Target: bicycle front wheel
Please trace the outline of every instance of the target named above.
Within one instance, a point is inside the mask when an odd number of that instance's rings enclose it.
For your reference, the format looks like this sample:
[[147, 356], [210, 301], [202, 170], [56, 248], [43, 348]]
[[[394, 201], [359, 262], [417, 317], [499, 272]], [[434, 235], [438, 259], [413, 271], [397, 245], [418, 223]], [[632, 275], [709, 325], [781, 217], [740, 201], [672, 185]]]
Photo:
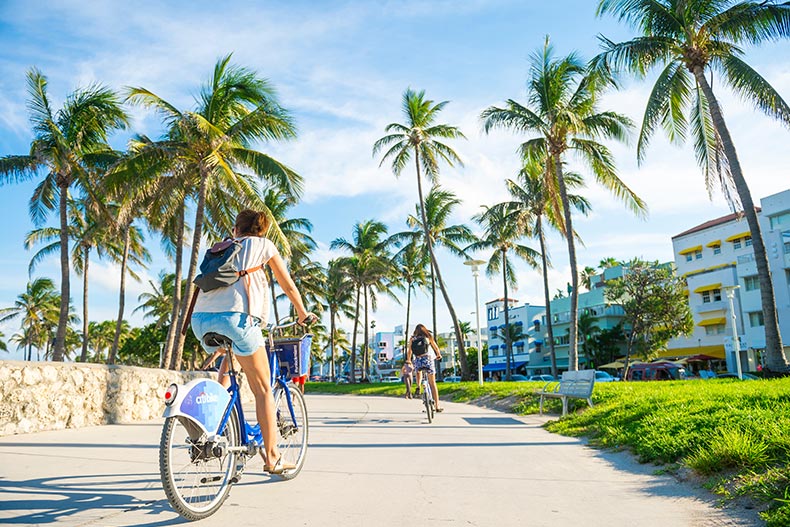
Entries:
[[[303, 468], [308, 442], [309, 423], [304, 396], [297, 386], [284, 388], [280, 385], [275, 388], [274, 393], [277, 421], [277, 446], [283, 460], [284, 466], [288, 467], [280, 476], [285, 479], [294, 479]], [[290, 395], [293, 411], [292, 417], [288, 404], [287, 391]]]
[[230, 417], [225, 431], [218, 441], [209, 442], [204, 434], [198, 432], [197, 426], [184, 417], [171, 417], [166, 419], [160, 442], [160, 454], [159, 459], [161, 479], [165, 493], [173, 509], [186, 519], [191, 521], [203, 519], [217, 511], [228, 496], [235, 471], [237, 454], [227, 448], [239, 446], [238, 417], [234, 408]]

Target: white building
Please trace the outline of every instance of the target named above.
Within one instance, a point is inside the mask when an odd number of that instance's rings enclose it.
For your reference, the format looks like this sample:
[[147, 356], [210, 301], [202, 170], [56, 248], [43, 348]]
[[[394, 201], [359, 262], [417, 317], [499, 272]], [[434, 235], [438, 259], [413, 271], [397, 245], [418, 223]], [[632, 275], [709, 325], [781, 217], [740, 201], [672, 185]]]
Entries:
[[[541, 321], [545, 313], [545, 306], [538, 306], [527, 304], [519, 306], [517, 300], [509, 298], [508, 321], [510, 325], [520, 327], [523, 337], [511, 343], [511, 373], [545, 373], [541, 369], [546, 369], [549, 374], [551, 366], [549, 361], [543, 361], [547, 355], [542, 348], [543, 342], [541, 327]], [[500, 298], [486, 303], [486, 317], [488, 333], [488, 364], [482, 368], [487, 377], [494, 374], [502, 375], [507, 369], [506, 356], [506, 344], [502, 334], [505, 327], [504, 320], [504, 299]]]
[[[444, 333], [439, 333], [439, 337], [445, 344], [445, 348], [442, 352], [441, 368], [443, 371], [455, 368], [456, 373], [460, 375], [460, 365], [458, 362], [459, 358], [457, 354], [458, 347], [455, 332], [451, 331]], [[477, 348], [477, 339], [476, 328], [473, 327], [473, 332], [466, 336], [464, 343], [467, 354], [470, 347]], [[480, 331], [480, 341], [483, 348], [487, 345], [488, 339], [488, 333], [485, 326], [481, 326]]]
[[[734, 287], [733, 309], [735, 316], [735, 328], [740, 341], [742, 368], [746, 371], [756, 369], [759, 353], [765, 346], [765, 340], [759, 283], [748, 225], [745, 218], [731, 214], [704, 223], [675, 236], [672, 240], [678, 274], [686, 279], [690, 305], [695, 324], [693, 333], [688, 337], [673, 339], [668, 346], [668, 353], [680, 356], [700, 353], [726, 359], [729, 371], [736, 371], [736, 366], [732, 343], [732, 316], [726, 291]], [[762, 208], [758, 211], [772, 275], [781, 335], [787, 351], [790, 334], [790, 190], [761, 199]]]

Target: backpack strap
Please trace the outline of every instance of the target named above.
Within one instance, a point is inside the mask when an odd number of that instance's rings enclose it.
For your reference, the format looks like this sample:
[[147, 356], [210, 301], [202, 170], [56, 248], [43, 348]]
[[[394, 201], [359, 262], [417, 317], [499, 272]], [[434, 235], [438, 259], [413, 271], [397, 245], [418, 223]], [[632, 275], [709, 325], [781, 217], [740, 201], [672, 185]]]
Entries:
[[186, 335], [188, 328], [191, 322], [191, 316], [193, 312], [197, 299], [198, 295], [200, 291], [199, 287], [195, 287], [190, 302], [181, 330], [181, 335]]

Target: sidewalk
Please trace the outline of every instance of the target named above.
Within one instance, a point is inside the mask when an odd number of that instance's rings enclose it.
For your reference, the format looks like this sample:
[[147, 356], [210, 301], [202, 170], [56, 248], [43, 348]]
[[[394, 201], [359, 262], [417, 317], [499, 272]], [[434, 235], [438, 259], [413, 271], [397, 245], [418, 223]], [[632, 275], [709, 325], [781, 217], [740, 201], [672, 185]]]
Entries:
[[[655, 467], [639, 465], [628, 454], [602, 452], [585, 446], [578, 440], [545, 432], [541, 427], [547, 417], [534, 416], [520, 417], [474, 406], [445, 402], [445, 410], [428, 426], [418, 401], [381, 397], [307, 395], [310, 418], [310, 447], [304, 471], [294, 480], [286, 482], [264, 475], [260, 461], [255, 459], [218, 514], [195, 524], [231, 526], [404, 526], [604, 526], [689, 527], [762, 525], [756, 515], [736, 517], [735, 512], [716, 509], [710, 497], [667, 476], [654, 475]], [[156, 527], [183, 523], [172, 511], [161, 489], [158, 470], [158, 448], [161, 420], [138, 424], [109, 426], [4, 437], [0, 441], [0, 525], [131, 526]]]

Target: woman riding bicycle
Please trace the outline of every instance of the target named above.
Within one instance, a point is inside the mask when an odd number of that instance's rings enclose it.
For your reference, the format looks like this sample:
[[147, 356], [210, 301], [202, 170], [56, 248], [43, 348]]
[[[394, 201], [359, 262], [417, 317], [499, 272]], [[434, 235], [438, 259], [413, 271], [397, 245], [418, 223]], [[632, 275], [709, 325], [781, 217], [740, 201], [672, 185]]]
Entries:
[[[417, 324], [410, 340], [410, 344], [407, 348], [407, 362], [412, 361], [417, 374], [417, 390], [419, 390], [422, 375], [428, 375], [429, 383], [431, 387], [436, 412], [442, 412], [443, 408], [439, 407], [438, 389], [436, 384], [435, 375], [435, 361], [441, 359], [441, 354], [439, 348], [430, 331], [423, 324]], [[419, 355], [413, 354], [412, 343], [417, 339], [423, 339], [427, 339], [429, 345], [426, 349], [426, 353]]]
[[[245, 372], [247, 381], [255, 397], [257, 419], [260, 426], [265, 447], [264, 470], [278, 475], [290, 467], [285, 466], [276, 445], [276, 414], [270, 379], [269, 363], [266, 351], [266, 342], [261, 329], [266, 326], [269, 315], [269, 289], [265, 273], [262, 268], [259, 272], [250, 272], [231, 285], [199, 293], [191, 321], [193, 332], [210, 354], [217, 350], [203, 343], [203, 336], [210, 332], [221, 334], [232, 340], [235, 356]], [[315, 316], [306, 311], [300, 294], [293, 281], [283, 260], [274, 244], [265, 237], [269, 227], [269, 221], [265, 214], [250, 210], [243, 210], [237, 216], [232, 234], [241, 244], [241, 250], [238, 256], [238, 269], [250, 269], [263, 265], [268, 265], [281, 288], [294, 305], [300, 326]], [[220, 369], [220, 376], [227, 371], [226, 356]]]

